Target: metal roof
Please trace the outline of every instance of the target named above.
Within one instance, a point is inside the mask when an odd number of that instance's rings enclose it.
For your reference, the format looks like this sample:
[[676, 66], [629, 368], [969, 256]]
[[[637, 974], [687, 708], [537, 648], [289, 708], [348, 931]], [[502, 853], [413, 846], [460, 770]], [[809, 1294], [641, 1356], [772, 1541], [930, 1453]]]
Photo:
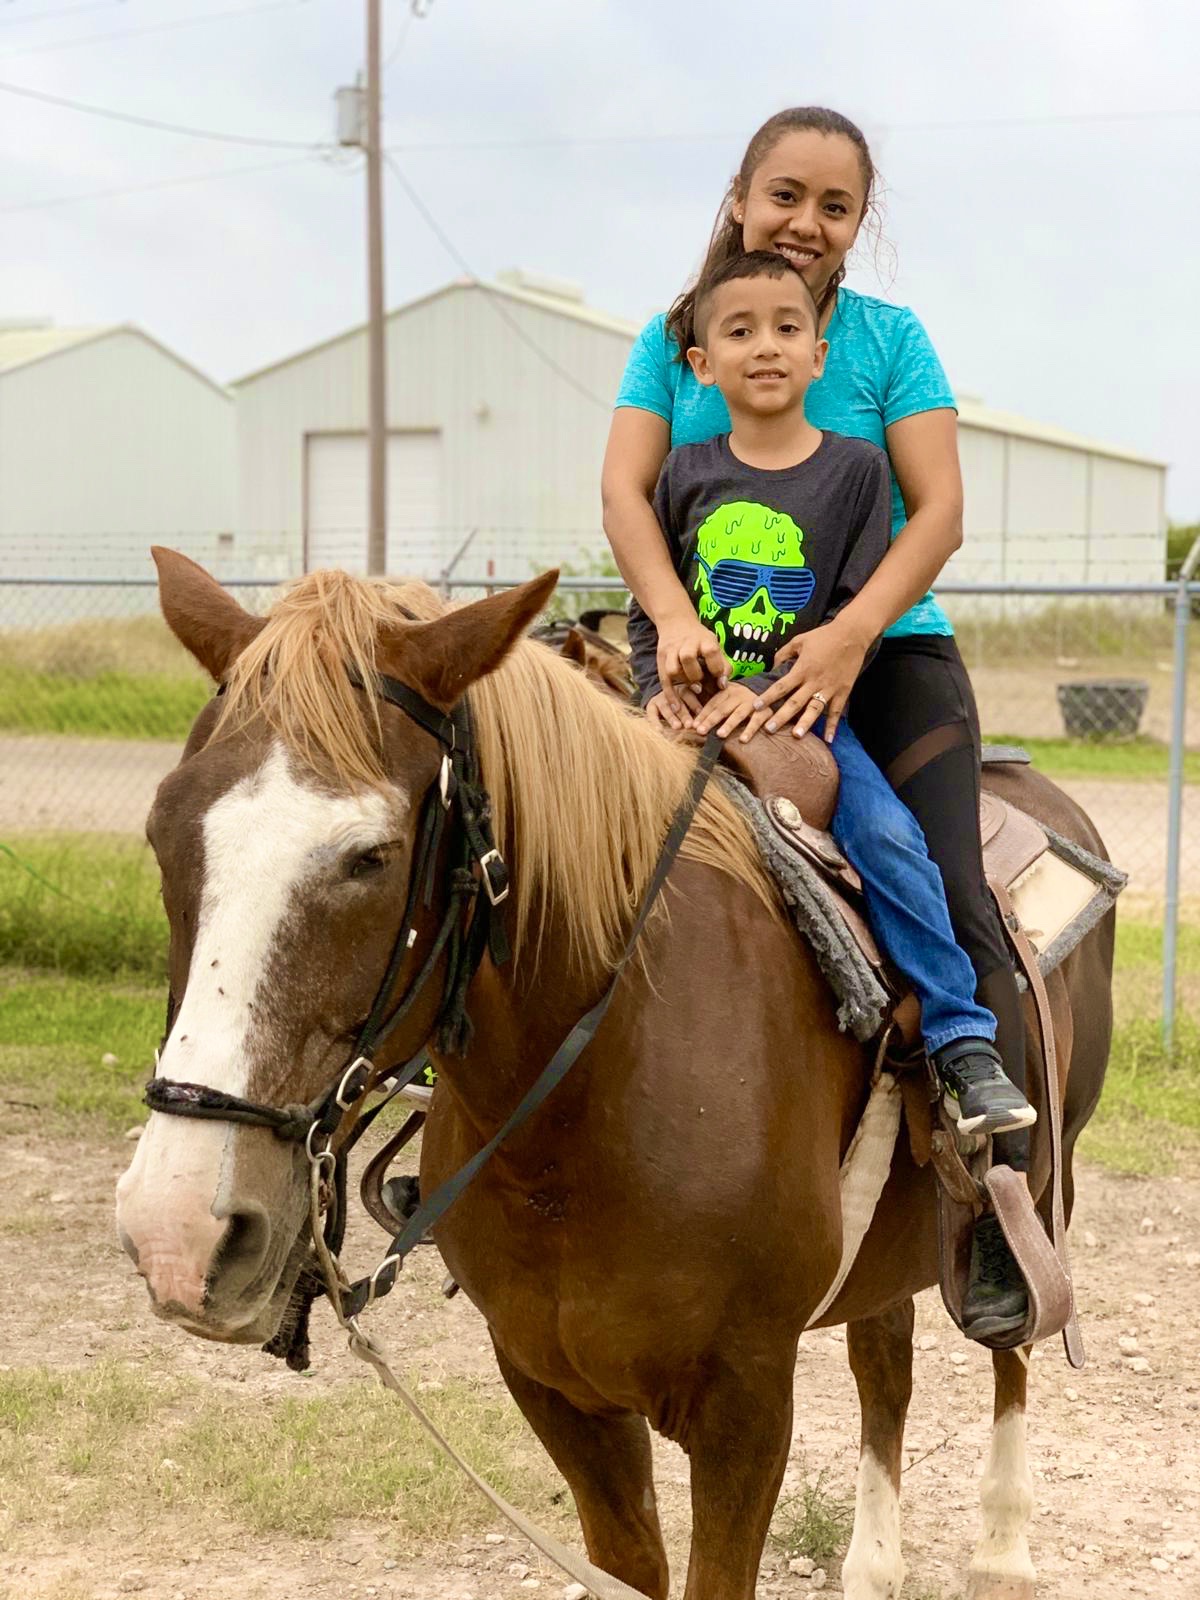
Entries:
[[1019, 415], [993, 409], [972, 398], [961, 396], [956, 399], [960, 426], [971, 427], [1058, 447], [1166, 470], [1168, 463], [1122, 447], [1112, 445], [1048, 424], [1037, 422]]
[[49, 326], [5, 326], [0, 323], [0, 371], [5, 371], [36, 361], [65, 349], [94, 339], [114, 331], [111, 326], [64, 328]]
[[0, 321], [0, 375], [64, 353], [74, 348], [118, 334], [128, 334], [140, 339], [228, 400], [233, 399], [228, 389], [141, 329], [131, 324], [114, 324], [91, 327], [74, 327], [4, 325]]
[[[632, 341], [641, 330], [638, 324], [605, 313], [566, 297], [508, 283], [462, 277], [389, 311], [385, 318], [389, 323], [448, 295], [468, 290], [480, 291], [499, 299], [514, 301], [567, 318]], [[340, 333], [231, 381], [230, 387], [235, 389], [364, 333], [367, 324], [360, 323]]]
[[[540, 291], [528, 285], [463, 277], [391, 310], [387, 315], [388, 322], [455, 292], [474, 290], [536, 308], [633, 341], [641, 330], [639, 324], [597, 310], [568, 295]], [[959, 421], [961, 425], [1166, 470], [1167, 463], [1126, 448], [1104, 443], [1049, 424], [987, 407], [974, 397], [958, 396]], [[364, 332], [366, 324], [360, 323], [344, 332], [249, 373], [231, 382], [233, 390]]]

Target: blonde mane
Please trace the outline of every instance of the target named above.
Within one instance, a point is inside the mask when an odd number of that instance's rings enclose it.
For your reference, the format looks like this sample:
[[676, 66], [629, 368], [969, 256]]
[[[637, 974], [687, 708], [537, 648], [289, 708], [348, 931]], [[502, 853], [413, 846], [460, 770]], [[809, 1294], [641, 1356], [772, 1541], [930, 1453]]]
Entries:
[[[618, 959], [670, 822], [695, 764], [695, 750], [669, 743], [639, 716], [597, 691], [575, 667], [541, 644], [522, 639], [494, 673], [476, 682], [469, 692], [484, 781], [492, 796], [497, 844], [514, 871], [510, 932], [515, 955], [537, 958], [552, 907], [567, 947], [553, 954], [580, 971], [609, 970]], [[234, 664], [215, 735], [262, 715], [302, 762], [341, 788], [385, 786], [378, 701], [355, 693], [346, 668], [365, 682], [373, 681], [379, 632], [408, 620], [433, 621], [449, 609], [427, 585], [358, 579], [331, 570], [302, 577], [273, 607], [262, 630]], [[745, 821], [717, 786], [708, 786], [680, 854], [716, 868], [750, 887], [767, 908], [778, 910], [777, 899]]]

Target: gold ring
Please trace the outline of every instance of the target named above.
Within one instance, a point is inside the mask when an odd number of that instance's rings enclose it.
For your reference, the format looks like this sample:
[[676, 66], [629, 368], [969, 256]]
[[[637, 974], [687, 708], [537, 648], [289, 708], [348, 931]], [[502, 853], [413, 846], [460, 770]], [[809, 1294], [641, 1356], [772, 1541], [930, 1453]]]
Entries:
[[819, 703], [823, 710], [827, 705], [827, 697], [819, 691], [813, 693], [810, 699], [810, 703]]

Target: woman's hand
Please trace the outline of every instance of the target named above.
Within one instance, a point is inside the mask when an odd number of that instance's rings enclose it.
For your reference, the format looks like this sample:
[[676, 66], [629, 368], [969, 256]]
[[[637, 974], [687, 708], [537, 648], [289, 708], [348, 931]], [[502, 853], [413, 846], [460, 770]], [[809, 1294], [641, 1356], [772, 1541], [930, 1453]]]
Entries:
[[706, 671], [718, 688], [723, 689], [729, 681], [730, 666], [714, 633], [703, 625], [690, 609], [658, 623], [657, 669], [668, 712], [690, 726], [690, 719], [680, 691], [687, 689], [699, 690]]
[[863, 663], [870, 640], [865, 640], [852, 628], [836, 619], [788, 642], [776, 655], [776, 664], [795, 656], [795, 663], [785, 675], [766, 689], [757, 702], [758, 708], [772, 708], [767, 728], [773, 732], [795, 720], [794, 734], [802, 737], [823, 714], [825, 718], [824, 740], [832, 744], [837, 727]]

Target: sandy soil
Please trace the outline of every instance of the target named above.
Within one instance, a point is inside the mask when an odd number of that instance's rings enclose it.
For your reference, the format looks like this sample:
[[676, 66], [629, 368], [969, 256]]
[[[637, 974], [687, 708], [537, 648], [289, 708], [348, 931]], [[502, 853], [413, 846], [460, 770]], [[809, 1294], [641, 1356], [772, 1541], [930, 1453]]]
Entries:
[[[1125, 1600], [1129, 1595], [1200, 1595], [1200, 1360], [1194, 1335], [1200, 1282], [1200, 1180], [1124, 1179], [1084, 1167], [1075, 1228], [1076, 1278], [1091, 1363], [1081, 1375], [1068, 1370], [1057, 1342], [1036, 1353], [1031, 1390], [1030, 1439], [1036, 1506], [1031, 1542], [1044, 1596], [1070, 1600]], [[315, 1376], [300, 1381], [260, 1352], [210, 1346], [168, 1329], [152, 1319], [140, 1281], [113, 1241], [112, 1187], [131, 1150], [121, 1140], [32, 1142], [11, 1137], [1, 1140], [6, 1212], [48, 1215], [47, 1231], [7, 1238], [0, 1261], [3, 1364], [79, 1368], [103, 1356], [135, 1361], [154, 1352], [156, 1364], [244, 1394], [247, 1407], [267, 1394], [373, 1382], [342, 1348], [327, 1314], [314, 1316]], [[238, 1529], [203, 1548], [186, 1527], [152, 1528], [118, 1522], [78, 1545], [0, 1553], [0, 1595], [28, 1597], [68, 1594], [107, 1600], [131, 1591], [153, 1600], [282, 1600], [376, 1595], [388, 1600], [516, 1600], [537, 1590], [557, 1600], [567, 1583], [503, 1528], [463, 1537], [414, 1565], [390, 1561], [384, 1529], [369, 1522], [351, 1524], [329, 1542], [253, 1537]], [[909, 1596], [956, 1598], [977, 1526], [977, 1483], [987, 1439], [991, 1371], [985, 1354], [958, 1338], [931, 1292], [919, 1303], [916, 1386], [909, 1424], [904, 1516]], [[376, 1312], [376, 1330], [403, 1365], [435, 1381], [449, 1374], [480, 1374], [500, 1388], [481, 1318], [463, 1296], [447, 1303], [437, 1292], [442, 1270], [433, 1250], [424, 1250], [391, 1300]], [[803, 1339], [797, 1366], [792, 1482], [825, 1469], [830, 1489], [850, 1493], [856, 1460], [857, 1412], [840, 1329]], [[687, 1535], [686, 1462], [674, 1447], [657, 1445], [657, 1472], [679, 1593]], [[759, 1595], [806, 1596], [811, 1585], [768, 1551]], [[376, 1257], [383, 1236], [364, 1220], [347, 1249], [353, 1266]], [[1121, 1352], [1120, 1339], [1135, 1339], [1138, 1355]], [[839, 1592], [835, 1560], [826, 1592]]]

